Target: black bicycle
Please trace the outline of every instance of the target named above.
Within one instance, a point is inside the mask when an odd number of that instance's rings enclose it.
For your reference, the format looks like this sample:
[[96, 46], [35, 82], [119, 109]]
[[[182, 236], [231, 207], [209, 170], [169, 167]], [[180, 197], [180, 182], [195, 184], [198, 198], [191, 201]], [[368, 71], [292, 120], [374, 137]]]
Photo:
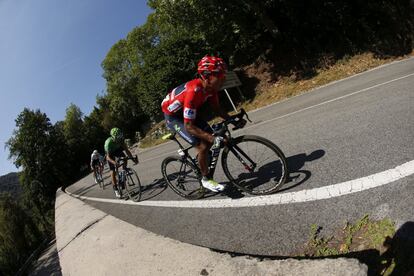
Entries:
[[[232, 138], [228, 125], [234, 123], [240, 127], [234, 127], [232, 130], [243, 128], [246, 122], [242, 120], [244, 117], [251, 122], [245, 110], [241, 109], [239, 113], [232, 116], [228, 119], [212, 126], [215, 136], [227, 137], [227, 143], [222, 152], [221, 161], [223, 170], [230, 183], [240, 190], [253, 195], [264, 195], [274, 193], [283, 185], [286, 180], [288, 172], [286, 159], [283, 153], [274, 143], [267, 139], [256, 135], [244, 135]], [[178, 143], [179, 147], [178, 152], [179, 156], [169, 156], [164, 159], [161, 166], [161, 170], [164, 178], [171, 189], [179, 195], [187, 199], [198, 199], [204, 196], [207, 191], [201, 184], [202, 176], [198, 164], [197, 157], [192, 157], [188, 151], [194, 146], [185, 147], [178, 141], [175, 132], [164, 135], [163, 139], [171, 139]], [[221, 149], [217, 150], [210, 150], [209, 159], [209, 176], [213, 177]], [[240, 126], [240, 120], [245, 122]]]
[[134, 201], [139, 201], [141, 197], [141, 183], [138, 175], [135, 170], [127, 166], [127, 160], [132, 160], [137, 161], [139, 157], [135, 156], [133, 157], [121, 157], [117, 159], [117, 171], [118, 183], [117, 188], [121, 198], [130, 199]]
[[97, 183], [98, 184], [100, 188], [104, 190], [105, 189], [104, 180], [102, 174], [100, 170], [100, 165], [94, 165], [94, 178]]

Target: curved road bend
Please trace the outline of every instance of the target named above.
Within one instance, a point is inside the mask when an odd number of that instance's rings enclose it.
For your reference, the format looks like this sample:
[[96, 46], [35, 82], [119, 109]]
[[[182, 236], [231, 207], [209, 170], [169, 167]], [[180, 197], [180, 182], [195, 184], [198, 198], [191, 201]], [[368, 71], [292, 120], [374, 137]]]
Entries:
[[[109, 184], [110, 178], [106, 178], [107, 189], [103, 191], [93, 184], [91, 175], [66, 188], [68, 192], [80, 196], [89, 204], [123, 220], [158, 234], [189, 243], [227, 251], [263, 255], [284, 256], [296, 251], [307, 242], [311, 223], [323, 226], [326, 234], [331, 233], [335, 227], [368, 214], [376, 218], [390, 217], [400, 225], [408, 221], [414, 221], [414, 142], [414, 59], [412, 58], [365, 72], [276, 104], [248, 113], [254, 122], [233, 135], [254, 134], [266, 137], [276, 143], [285, 152], [293, 181], [286, 184], [280, 193], [265, 198], [241, 197], [237, 194], [213, 196], [200, 201], [185, 201], [169, 190], [161, 187], [160, 165], [163, 158], [175, 151], [176, 145], [170, 142], [157, 147], [139, 152], [140, 163], [135, 167], [146, 189], [143, 195], [144, 201], [137, 204], [115, 200]], [[225, 180], [222, 170], [218, 167], [217, 180]]]

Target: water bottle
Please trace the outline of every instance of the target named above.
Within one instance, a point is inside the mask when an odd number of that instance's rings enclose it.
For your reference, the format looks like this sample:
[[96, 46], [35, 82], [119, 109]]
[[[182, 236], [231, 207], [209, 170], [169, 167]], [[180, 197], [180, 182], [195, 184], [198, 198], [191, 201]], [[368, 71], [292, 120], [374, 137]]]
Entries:
[[[213, 147], [211, 149], [212, 153], [212, 157], [214, 158], [218, 156], [220, 152], [221, 148], [220, 146], [217, 146], [213, 144]], [[215, 139], [215, 143], [217, 139], [220, 139], [221, 143], [223, 143], [223, 138], [220, 136], [216, 136]]]

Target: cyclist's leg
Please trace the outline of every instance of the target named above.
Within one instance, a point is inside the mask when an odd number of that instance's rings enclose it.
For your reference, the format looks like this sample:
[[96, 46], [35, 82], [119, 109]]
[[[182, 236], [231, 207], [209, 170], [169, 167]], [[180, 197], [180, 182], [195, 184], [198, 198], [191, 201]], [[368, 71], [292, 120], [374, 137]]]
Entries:
[[177, 133], [187, 142], [192, 145], [196, 145], [199, 143], [199, 139], [196, 137], [188, 133], [188, 132], [185, 128], [183, 118], [165, 115], [164, 114], [167, 128], [168, 128], [172, 131]]
[[211, 144], [205, 141], [200, 141], [200, 142], [196, 147], [198, 154], [198, 161], [200, 169], [201, 172], [204, 177], [207, 177], [209, 172], [208, 169], [207, 158], [209, 149], [211, 145]]
[[[116, 169], [115, 165], [110, 162], [108, 162], [110, 172], [111, 176], [112, 184], [115, 195], [118, 198], [120, 198], [120, 194], [117, 187]], [[111, 159], [113, 159], [116, 157], [111, 155], [113, 154], [110, 155]]]
[[[198, 155], [198, 159], [200, 170], [203, 176], [207, 177], [208, 173], [208, 166], [207, 161], [208, 151], [211, 146], [209, 142], [202, 140], [192, 135], [186, 130], [184, 125], [183, 118], [165, 115], [165, 119], [167, 127], [171, 130], [178, 133], [182, 138], [197, 149]], [[208, 123], [202, 120], [196, 120], [195, 125], [199, 128], [212, 134], [212, 130]]]
[[[169, 116], [165, 116], [166, 120], [167, 127], [176, 132], [185, 140], [196, 148], [198, 152], [198, 157], [199, 167], [203, 177], [201, 181], [203, 186], [208, 189], [212, 191], [216, 192], [224, 190], [224, 186], [218, 183], [209, 177], [208, 165], [207, 162], [208, 152], [212, 144], [207, 141], [202, 140], [192, 135], [185, 129], [183, 119], [178, 118]], [[196, 120], [195, 125], [204, 131], [212, 133], [212, 130], [208, 123], [202, 120]]]
[[111, 178], [113, 187], [116, 188], [117, 185], [116, 172], [115, 170], [111, 170]]
[[[126, 157], [126, 156], [122, 148], [119, 148], [118, 150], [113, 153], [115, 159], [116, 158]], [[124, 169], [125, 169], [127, 162], [128, 161], [124, 162], [123, 170]], [[115, 179], [117, 180], [117, 185], [121, 184], [119, 183], [119, 179]], [[115, 178], [118, 177], [117, 173], [115, 173]], [[123, 189], [123, 185], [125, 184], [122, 184], [120, 188]]]
[[[114, 165], [110, 162], [108, 162], [110, 173], [111, 171], [111, 177], [113, 188], [116, 189], [117, 183], [116, 174], [116, 170]], [[111, 157], [112, 159], [112, 156]]]
[[[201, 172], [203, 176], [207, 177], [209, 172], [208, 169], [208, 154], [210, 147], [211, 149], [212, 144], [207, 141], [201, 140], [200, 139], [196, 146], [198, 153], [198, 160]], [[210, 126], [206, 121], [199, 119], [195, 120], [195, 125], [202, 130], [209, 133], [213, 133], [213, 131]]]
[[92, 164], [93, 172], [95, 183], [97, 183], [97, 163], [96, 161], [98, 160], [93, 160]]
[[[202, 180], [202, 185], [209, 190], [217, 192], [222, 191], [226, 188], [223, 184], [219, 184], [217, 181], [213, 180], [212, 175], [211, 176], [208, 168], [209, 164], [208, 158], [210, 147], [211, 149], [212, 144], [206, 141], [200, 141], [197, 147], [199, 154], [198, 159], [203, 177]], [[203, 120], [196, 120], [195, 125], [204, 131], [209, 133], [213, 133], [213, 130], [207, 122]]]

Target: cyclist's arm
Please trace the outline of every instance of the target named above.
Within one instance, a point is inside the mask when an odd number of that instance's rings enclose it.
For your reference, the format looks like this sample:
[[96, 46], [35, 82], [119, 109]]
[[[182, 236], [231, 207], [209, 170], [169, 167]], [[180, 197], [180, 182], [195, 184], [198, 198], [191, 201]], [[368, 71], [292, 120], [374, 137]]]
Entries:
[[124, 142], [123, 148], [126, 153], [127, 153], [128, 157], [132, 159], [135, 164], [138, 164], [138, 158], [133, 157], [132, 153], [130, 151], [125, 143]]
[[213, 97], [209, 98], [209, 101], [210, 105], [216, 114], [225, 120], [230, 118], [230, 116], [221, 106], [219, 102], [218, 94], [216, 93], [217, 94]]
[[110, 155], [111, 154], [106, 154], [106, 157], [107, 161], [111, 163], [115, 166], [116, 166], [116, 161], [111, 158]]
[[129, 158], [133, 158], [133, 157], [130, 151], [125, 143], [122, 145], [122, 146], [124, 150], [125, 151]]
[[184, 122], [185, 129], [192, 135], [198, 138], [213, 144], [214, 136], [202, 130], [195, 125], [195, 121], [197, 114], [197, 110], [200, 105], [199, 99], [200, 95], [196, 95], [196, 89], [190, 88], [185, 95], [183, 112]]

